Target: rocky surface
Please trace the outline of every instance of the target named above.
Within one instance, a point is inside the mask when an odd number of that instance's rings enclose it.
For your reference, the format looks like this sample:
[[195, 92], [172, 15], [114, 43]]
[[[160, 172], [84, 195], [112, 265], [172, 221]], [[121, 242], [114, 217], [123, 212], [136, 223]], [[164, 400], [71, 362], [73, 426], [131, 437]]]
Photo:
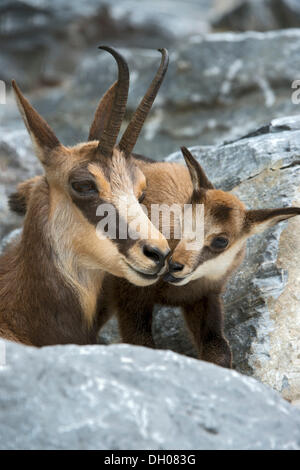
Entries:
[[221, 14], [217, 19], [212, 22], [215, 29], [235, 31], [246, 31], [248, 30], [263, 31], [275, 30], [285, 28], [300, 27], [300, 6], [298, 0], [247, 0], [238, 2]]
[[21, 128], [15, 130], [2, 126], [0, 132], [0, 239], [8, 234], [9, 232], [22, 224], [22, 218], [14, 214], [9, 211], [7, 201], [8, 195], [15, 191], [17, 183], [42, 172], [41, 166], [37, 158], [34, 154], [29, 137], [21, 118], [18, 124]]
[[[180, 145], [211, 145], [238, 138], [254, 130], [275, 118], [299, 114], [299, 104], [291, 99], [297, 88], [292, 89], [292, 83], [299, 78], [298, 53], [300, 46], [300, 30], [293, 29], [266, 33], [255, 32], [214, 34], [203, 36], [193, 36], [170, 48], [170, 64], [167, 76], [136, 148], [138, 152], [159, 159], [178, 149]], [[90, 124], [99, 99], [116, 77], [116, 64], [108, 54], [94, 47], [84, 54], [71, 76], [63, 82], [63, 86], [41, 89], [29, 95], [36, 107], [48, 120], [63, 142], [69, 145], [87, 137]], [[127, 48], [121, 47], [121, 51], [128, 60], [131, 73], [131, 83], [127, 119], [131, 115], [148, 86], [159, 64], [159, 54], [155, 49]], [[19, 127], [21, 122], [15, 105], [11, 98], [8, 85], [7, 106], [0, 106], [0, 123], [10, 129]], [[18, 80], [23, 75], [14, 75]]]
[[[282, 269], [288, 273], [288, 277], [287, 282], [282, 293], [277, 299], [268, 298], [268, 307], [270, 314], [270, 318], [273, 323], [273, 327], [269, 336], [270, 340], [269, 345], [269, 356], [267, 360], [259, 364], [260, 367], [256, 369], [256, 376], [265, 383], [280, 391], [283, 397], [293, 402], [296, 406], [300, 406], [300, 316], [300, 271], [299, 256], [297, 255], [300, 251], [300, 220], [296, 218], [290, 221], [280, 238], [278, 258], [277, 264]], [[299, 190], [294, 202], [300, 207]]]
[[[21, 85], [27, 89], [45, 85], [52, 86], [63, 82], [81, 60], [84, 53], [104, 40], [109, 44], [117, 46], [157, 47], [170, 46], [181, 39], [190, 35], [209, 31], [211, 21], [219, 13], [223, 0], [212, 2], [208, 0], [188, 0], [183, 2], [176, 0], [153, 1], [125, 0], [88, 0], [84, 2], [77, 0], [70, 2], [66, 0], [2, 0], [0, 7], [0, 34], [2, 49], [0, 64], [0, 79], [10, 81], [12, 76], [18, 78]], [[25, 68], [26, 74], [22, 73]]]
[[123, 345], [78, 347], [74, 346], [60, 346], [37, 349], [6, 342], [6, 366], [0, 366], [0, 449], [80, 449], [143, 450], [185, 449], [300, 449], [300, 412], [283, 400], [278, 394], [252, 379], [207, 363], [198, 361], [173, 353]]
[[117, 46], [136, 47], [140, 48], [149, 47], [154, 48], [163, 46], [173, 48], [191, 35], [201, 34], [218, 30], [231, 30], [240, 31], [253, 30], [264, 31], [300, 26], [300, 13], [298, 0], [213, 0], [188, 0], [184, 2], [177, 0], [152, 1], [126, 0], [88, 0], [84, 2], [75, 0], [71, 3], [67, 0], [2, 0], [0, 7], [0, 35], [2, 47], [0, 62], [0, 79], [8, 81], [14, 76], [18, 78], [22, 86], [28, 89], [34, 89], [38, 86], [54, 86], [65, 81], [88, 50], [104, 40]]

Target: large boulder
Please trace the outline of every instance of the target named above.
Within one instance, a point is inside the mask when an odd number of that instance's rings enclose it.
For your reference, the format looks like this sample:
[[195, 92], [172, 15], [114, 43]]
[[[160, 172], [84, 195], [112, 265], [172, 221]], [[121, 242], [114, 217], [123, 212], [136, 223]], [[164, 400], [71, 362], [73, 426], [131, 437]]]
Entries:
[[55, 449], [148, 450], [181, 449], [185, 450], [210, 449], [300, 449], [300, 412], [282, 399], [278, 394], [254, 380], [243, 376], [235, 372], [169, 352], [124, 345], [104, 346], [56, 346], [37, 349], [6, 342], [6, 365], [0, 366], [0, 449]]

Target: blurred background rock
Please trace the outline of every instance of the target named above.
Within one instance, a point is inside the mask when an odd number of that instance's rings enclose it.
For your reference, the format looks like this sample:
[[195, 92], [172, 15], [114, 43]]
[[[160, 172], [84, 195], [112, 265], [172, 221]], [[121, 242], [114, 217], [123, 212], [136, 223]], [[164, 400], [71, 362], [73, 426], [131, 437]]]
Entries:
[[[295, 203], [299, 195], [300, 121], [292, 116], [299, 114], [299, 105], [292, 103], [292, 82], [300, 77], [300, 2], [296, 0], [87, 0], [83, 2], [78, 0], [0, 0], [0, 77], [7, 85], [7, 105], [0, 105], [0, 240], [22, 224], [22, 219], [10, 213], [7, 206], [7, 195], [14, 190], [16, 183], [41, 171], [10, 90], [10, 81], [14, 77], [22, 89], [53, 128], [63, 143], [71, 145], [87, 138], [89, 126], [100, 97], [116, 78], [116, 65], [112, 57], [96, 48], [101, 44], [108, 44], [120, 49], [128, 61], [131, 74], [131, 83], [126, 120], [130, 117], [151, 80], [160, 60], [157, 47], [168, 47], [170, 54], [169, 71], [135, 150], [156, 159], [161, 159], [178, 150], [179, 146], [203, 146], [195, 149], [213, 181], [221, 188], [235, 191], [249, 207], [271, 207]], [[289, 400], [300, 400], [300, 327], [299, 268], [294, 253], [299, 253], [299, 223], [295, 222], [289, 231], [283, 226], [253, 240], [249, 245], [247, 259], [231, 283], [226, 295], [227, 333], [234, 351], [234, 364], [239, 371], [256, 376], [278, 390]], [[190, 355], [195, 354], [179, 314], [172, 309], [158, 311], [155, 326], [157, 345]], [[111, 324], [102, 334], [102, 342], [111, 342], [117, 338], [115, 325]], [[248, 134], [248, 139], [238, 140]]]
[[[94, 110], [101, 95], [113, 81], [116, 75], [116, 65], [109, 55], [96, 49], [99, 44], [104, 43], [120, 48], [129, 62], [131, 73], [131, 85], [127, 117], [132, 113], [150, 81], [159, 61], [158, 47], [167, 47], [171, 55], [170, 70], [136, 149], [158, 159], [178, 149], [179, 145], [213, 144], [241, 136], [277, 116], [298, 113], [298, 107], [290, 103], [291, 83], [298, 75], [300, 32], [293, 30], [260, 34], [219, 34], [220, 31], [268, 31], [300, 25], [300, 3], [295, 0], [187, 0], [183, 1], [171, 0], [88, 0], [84, 2], [63, 0], [1, 0], [0, 5], [0, 79], [6, 81], [9, 95], [11, 77], [14, 77], [53, 126], [65, 144], [71, 144], [85, 138]], [[17, 116], [15, 104], [11, 105], [8, 95], [8, 106], [0, 108], [1, 125], [17, 128], [23, 125]]]

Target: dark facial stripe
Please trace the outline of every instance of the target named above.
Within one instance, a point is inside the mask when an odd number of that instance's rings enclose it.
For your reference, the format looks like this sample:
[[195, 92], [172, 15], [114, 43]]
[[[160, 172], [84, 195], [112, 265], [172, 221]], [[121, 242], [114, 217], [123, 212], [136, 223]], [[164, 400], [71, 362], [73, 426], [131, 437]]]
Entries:
[[[113, 235], [116, 238], [111, 238], [112, 242], [118, 246], [120, 253], [125, 254], [139, 239], [138, 233], [134, 238], [129, 237], [129, 227], [124, 217], [122, 217], [117, 208], [112, 204], [100, 198], [98, 194], [91, 195], [91, 197], [82, 197], [78, 195], [71, 189], [70, 192], [73, 203], [78, 207], [86, 219], [96, 228], [99, 222], [106, 218], [110, 227], [113, 227]], [[88, 162], [76, 169], [70, 176], [70, 181], [95, 179], [88, 169]], [[101, 161], [101, 170], [103, 171], [105, 178], [109, 181], [111, 174], [110, 161], [105, 160]], [[132, 181], [135, 181], [136, 171], [136, 167], [132, 159], [128, 159], [126, 166]], [[114, 210], [110, 213], [105, 211], [103, 215], [96, 215], [98, 207], [103, 204], [111, 204]], [[109, 218], [110, 214], [113, 219]]]
[[194, 270], [195, 270], [201, 265], [205, 263], [205, 262], [215, 258], [220, 254], [224, 252], [225, 251], [219, 252], [214, 252], [210, 250], [207, 246], [204, 246], [198, 255], [197, 258], [195, 265], [193, 269]]
[[[136, 239], [132, 239], [134, 238], [129, 237], [129, 227], [127, 223], [124, 218], [120, 215], [118, 210], [116, 208], [116, 221], [117, 225], [116, 230], [116, 239], [112, 240], [118, 247], [118, 248], [120, 252], [121, 253], [125, 255], [128, 251], [139, 239], [138, 235]], [[119, 227], [122, 226], [124, 234], [125, 232], [126, 234], [126, 239], [122, 238], [120, 238], [121, 234], [119, 232]]]
[[[102, 204], [107, 204], [107, 202], [102, 199], [98, 197], [87, 199], [82, 198], [72, 195], [72, 199], [73, 203], [77, 206], [86, 219], [96, 228], [99, 222], [106, 218], [108, 223], [110, 227], [114, 227], [114, 224], [116, 224], [116, 228], [115, 233], [116, 238], [111, 238], [112, 242], [116, 244], [119, 250], [122, 254], [126, 255], [127, 251], [139, 240], [139, 236], [135, 239], [129, 237], [129, 228], [127, 223], [123, 217], [120, 214], [117, 208], [112, 204], [114, 210], [111, 214], [106, 212], [102, 215], [97, 215], [97, 211], [98, 207]], [[120, 231], [120, 227], [122, 227], [122, 234]], [[121, 236], [126, 238], [120, 238]]]
[[[193, 270], [194, 271], [201, 265], [210, 260], [216, 258], [227, 250], [223, 250], [219, 252], [214, 252], [210, 250], [207, 246], [204, 246], [198, 256], [194, 267]], [[236, 254], [233, 260], [232, 261], [231, 266], [233, 266], [235, 262], [235, 260], [239, 258], [244, 251], [245, 247], [243, 245], [241, 248]], [[228, 266], [228, 269], [230, 269], [230, 266]], [[216, 259], [216, 263], [218, 262]]]
[[232, 210], [232, 208], [226, 205], [219, 204], [211, 208], [211, 213], [216, 220], [221, 223], [227, 221], [230, 217]]

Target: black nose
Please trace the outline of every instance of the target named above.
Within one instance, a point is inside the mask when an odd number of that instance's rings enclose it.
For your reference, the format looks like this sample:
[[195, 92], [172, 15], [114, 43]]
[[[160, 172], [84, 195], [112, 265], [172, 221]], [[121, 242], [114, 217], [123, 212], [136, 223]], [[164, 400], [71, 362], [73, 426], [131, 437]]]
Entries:
[[169, 261], [169, 272], [171, 273], [181, 271], [183, 270], [184, 266], [183, 264], [176, 262], [174, 262], [171, 258]]
[[169, 253], [169, 251], [168, 251], [164, 253], [158, 248], [153, 246], [148, 245], [144, 245], [143, 248], [143, 254], [147, 257], [151, 259], [158, 267], [160, 269], [164, 266], [165, 260]]

